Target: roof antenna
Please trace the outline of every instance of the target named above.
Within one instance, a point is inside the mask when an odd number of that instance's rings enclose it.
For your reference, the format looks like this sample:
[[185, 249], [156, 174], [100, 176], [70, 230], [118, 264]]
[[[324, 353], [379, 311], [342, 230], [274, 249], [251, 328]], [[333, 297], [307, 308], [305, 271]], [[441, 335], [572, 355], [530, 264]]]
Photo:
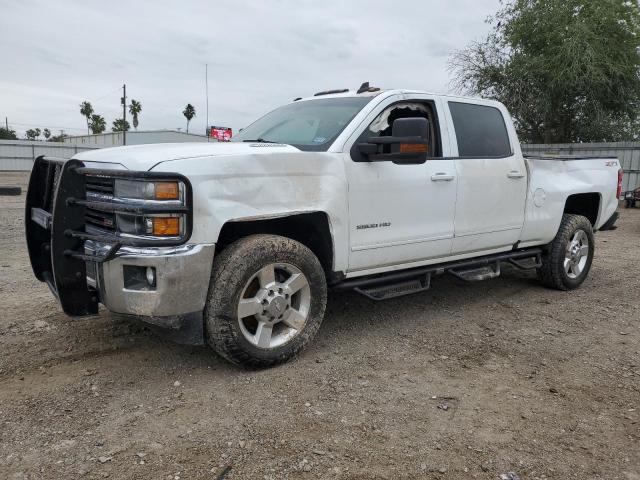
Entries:
[[357, 94], [368, 92], [370, 87], [369, 82], [363, 82], [357, 91]]

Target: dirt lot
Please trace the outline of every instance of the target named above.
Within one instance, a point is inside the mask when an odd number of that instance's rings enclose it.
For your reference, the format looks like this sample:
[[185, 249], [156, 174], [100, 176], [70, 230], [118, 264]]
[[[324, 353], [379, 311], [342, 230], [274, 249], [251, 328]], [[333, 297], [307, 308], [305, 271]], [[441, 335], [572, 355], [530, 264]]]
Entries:
[[[499, 280], [463, 285], [451, 278], [437, 278], [428, 293], [376, 303], [352, 293], [331, 295], [324, 325], [310, 348], [290, 364], [265, 371], [247, 371], [228, 364], [205, 348], [183, 347], [160, 339], [144, 328], [102, 312], [98, 317], [74, 320], [63, 315], [46, 286], [32, 277], [23, 238], [23, 197], [0, 197], [0, 478], [279, 479], [434, 479], [497, 478], [544, 479], [640, 479], [640, 210], [622, 210], [619, 230], [597, 234], [597, 251], [591, 275], [582, 288], [568, 294], [539, 287], [534, 275], [507, 269]], [[24, 183], [25, 177], [0, 172], [0, 184]]]

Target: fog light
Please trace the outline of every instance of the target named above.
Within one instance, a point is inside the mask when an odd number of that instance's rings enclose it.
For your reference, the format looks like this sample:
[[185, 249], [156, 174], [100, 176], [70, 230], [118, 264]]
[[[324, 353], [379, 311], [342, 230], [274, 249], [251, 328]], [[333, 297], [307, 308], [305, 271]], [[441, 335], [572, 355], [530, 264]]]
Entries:
[[153, 225], [153, 234], [156, 236], [180, 236], [180, 217], [152, 217]]
[[155, 287], [156, 283], [156, 279], [155, 268], [153, 267], [147, 267], [146, 272], [146, 278], [148, 283], [150, 287]]

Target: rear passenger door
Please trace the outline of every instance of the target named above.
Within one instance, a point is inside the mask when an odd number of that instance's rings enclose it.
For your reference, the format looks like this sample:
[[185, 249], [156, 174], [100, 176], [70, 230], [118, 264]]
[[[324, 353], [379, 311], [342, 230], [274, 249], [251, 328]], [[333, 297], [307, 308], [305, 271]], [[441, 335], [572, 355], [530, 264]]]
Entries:
[[492, 250], [508, 250], [518, 241], [524, 221], [527, 181], [526, 169], [514, 129], [508, 129], [506, 121], [511, 121], [505, 108], [494, 103], [480, 104], [457, 101], [447, 101], [451, 129], [452, 149], [458, 149], [455, 163], [458, 179], [454, 227], [455, 235], [452, 248], [453, 255]]

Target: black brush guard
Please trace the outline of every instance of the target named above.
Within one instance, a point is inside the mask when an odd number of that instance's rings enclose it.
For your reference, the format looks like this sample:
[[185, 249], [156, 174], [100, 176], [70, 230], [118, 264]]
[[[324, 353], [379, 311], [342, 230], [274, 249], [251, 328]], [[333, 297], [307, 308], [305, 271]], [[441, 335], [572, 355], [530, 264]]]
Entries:
[[[26, 239], [32, 268], [36, 277], [47, 284], [60, 303], [64, 312], [71, 316], [95, 315], [98, 311], [99, 294], [87, 284], [86, 262], [103, 263], [113, 258], [122, 246], [165, 246], [182, 244], [191, 234], [191, 208], [184, 206], [142, 205], [138, 203], [127, 204], [95, 201], [87, 201], [86, 196], [86, 176], [135, 179], [168, 179], [182, 181], [187, 189], [187, 199], [191, 199], [191, 187], [186, 178], [175, 174], [160, 172], [136, 172], [128, 170], [115, 170], [87, 168], [82, 161], [40, 156], [35, 160], [30, 178], [26, 201], [25, 220]], [[152, 240], [124, 237], [114, 234], [90, 234], [85, 231], [85, 215], [87, 207], [115, 213], [126, 213], [138, 215], [166, 213], [178, 213], [187, 214], [186, 231], [183, 241], [167, 240]], [[89, 255], [85, 253], [84, 240], [91, 240], [110, 246], [103, 255]]]

